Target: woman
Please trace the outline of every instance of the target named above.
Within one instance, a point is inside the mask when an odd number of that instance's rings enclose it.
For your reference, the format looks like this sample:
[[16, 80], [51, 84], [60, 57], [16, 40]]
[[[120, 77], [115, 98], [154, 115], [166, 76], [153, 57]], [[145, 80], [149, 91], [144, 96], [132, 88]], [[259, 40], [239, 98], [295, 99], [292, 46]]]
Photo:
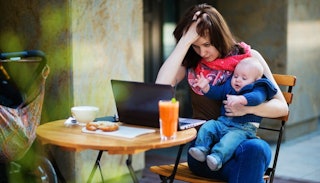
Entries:
[[[172, 53], [164, 63], [160, 69], [155, 83], [176, 85], [185, 77], [187, 77], [191, 91], [191, 99], [193, 110], [193, 117], [204, 119], [216, 119], [219, 115], [219, 107], [224, 104], [220, 101], [211, 100], [202, 95], [198, 87], [192, 87], [198, 75], [202, 74], [211, 80], [211, 85], [221, 84], [231, 75], [236, 65], [242, 59], [248, 57], [254, 57], [263, 65], [264, 71], [264, 75], [272, 81], [278, 90], [277, 94], [269, 101], [257, 106], [246, 106], [238, 105], [232, 106], [225, 104], [226, 116], [242, 116], [246, 114], [253, 114], [264, 117], [277, 117], [286, 115], [288, 112], [288, 108], [284, 98], [279, 89], [266, 62], [258, 52], [252, 49], [247, 44], [236, 42], [225, 21], [219, 12], [210, 5], [200, 4], [189, 9], [183, 18], [178, 24], [174, 32], [177, 44]], [[265, 171], [269, 164], [271, 157], [271, 151], [269, 146], [265, 141], [258, 139], [246, 140], [240, 144], [233, 156], [219, 171], [214, 172], [210, 170], [205, 162], [200, 162], [188, 155], [188, 162], [190, 170], [196, 174], [202, 176], [214, 178], [220, 178], [232, 183], [244, 182], [249, 183], [256, 183], [263, 182], [262, 178]]]

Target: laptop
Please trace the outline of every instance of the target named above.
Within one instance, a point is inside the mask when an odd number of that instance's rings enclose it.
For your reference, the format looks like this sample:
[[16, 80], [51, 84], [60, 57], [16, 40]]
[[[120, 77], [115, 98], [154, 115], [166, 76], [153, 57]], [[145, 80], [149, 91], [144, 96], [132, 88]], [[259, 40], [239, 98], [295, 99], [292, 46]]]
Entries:
[[[171, 100], [174, 95], [174, 89], [172, 86], [159, 84], [138, 82], [133, 81], [115, 80], [111, 80], [111, 83], [116, 106], [118, 115], [118, 121], [129, 124], [136, 125], [151, 127], [155, 128], [159, 128], [159, 115], [158, 100]], [[178, 129], [183, 130], [195, 127], [201, 125], [207, 121], [198, 119], [186, 118], [179, 118]]]

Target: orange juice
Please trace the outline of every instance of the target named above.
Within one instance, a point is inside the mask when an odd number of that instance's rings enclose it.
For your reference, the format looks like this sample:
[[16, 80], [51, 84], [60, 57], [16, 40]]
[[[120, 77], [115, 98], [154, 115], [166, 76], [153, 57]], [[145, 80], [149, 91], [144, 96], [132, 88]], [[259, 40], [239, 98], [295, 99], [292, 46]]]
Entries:
[[159, 115], [161, 139], [165, 140], [170, 139], [174, 139], [176, 135], [178, 122], [179, 110], [179, 102], [177, 101], [173, 102], [168, 100], [169, 101], [160, 100], [159, 103]]

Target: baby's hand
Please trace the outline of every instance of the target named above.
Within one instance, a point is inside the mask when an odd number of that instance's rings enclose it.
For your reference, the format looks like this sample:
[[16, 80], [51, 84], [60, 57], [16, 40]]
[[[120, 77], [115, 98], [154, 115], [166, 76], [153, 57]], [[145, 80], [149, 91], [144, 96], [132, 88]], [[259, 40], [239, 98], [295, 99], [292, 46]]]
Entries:
[[203, 91], [201, 92], [206, 93], [208, 92], [210, 88], [209, 83], [212, 79], [211, 77], [207, 78], [204, 77], [203, 73], [200, 73], [200, 75], [197, 75], [197, 79], [195, 79], [195, 84], [194, 82], [193, 87], [198, 87]]

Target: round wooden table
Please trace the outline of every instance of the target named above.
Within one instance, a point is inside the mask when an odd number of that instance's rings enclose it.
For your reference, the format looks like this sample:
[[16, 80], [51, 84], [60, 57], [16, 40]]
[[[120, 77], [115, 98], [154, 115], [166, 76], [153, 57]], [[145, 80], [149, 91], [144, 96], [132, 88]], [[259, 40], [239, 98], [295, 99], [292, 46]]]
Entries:
[[[134, 181], [137, 182], [137, 178], [135, 177], [134, 172], [131, 166], [131, 162], [132, 154], [147, 151], [153, 149], [165, 148], [174, 146], [183, 145], [191, 141], [196, 138], [197, 131], [193, 128], [177, 132], [176, 138], [172, 140], [162, 141], [160, 137], [159, 129], [156, 129], [155, 132], [141, 135], [133, 138], [125, 138], [106, 135], [83, 133], [82, 130], [83, 126], [75, 125], [68, 127], [64, 125], [65, 120], [56, 120], [58, 121], [48, 122], [37, 127], [36, 133], [39, 141], [43, 144], [50, 144], [74, 150], [79, 151], [87, 149], [98, 150], [100, 151], [97, 158], [96, 163], [90, 175], [89, 180], [90, 181], [97, 167], [100, 166], [99, 162], [103, 151], [108, 151], [109, 154], [128, 154], [127, 165]], [[139, 128], [147, 128], [145, 127], [139, 126]]]

